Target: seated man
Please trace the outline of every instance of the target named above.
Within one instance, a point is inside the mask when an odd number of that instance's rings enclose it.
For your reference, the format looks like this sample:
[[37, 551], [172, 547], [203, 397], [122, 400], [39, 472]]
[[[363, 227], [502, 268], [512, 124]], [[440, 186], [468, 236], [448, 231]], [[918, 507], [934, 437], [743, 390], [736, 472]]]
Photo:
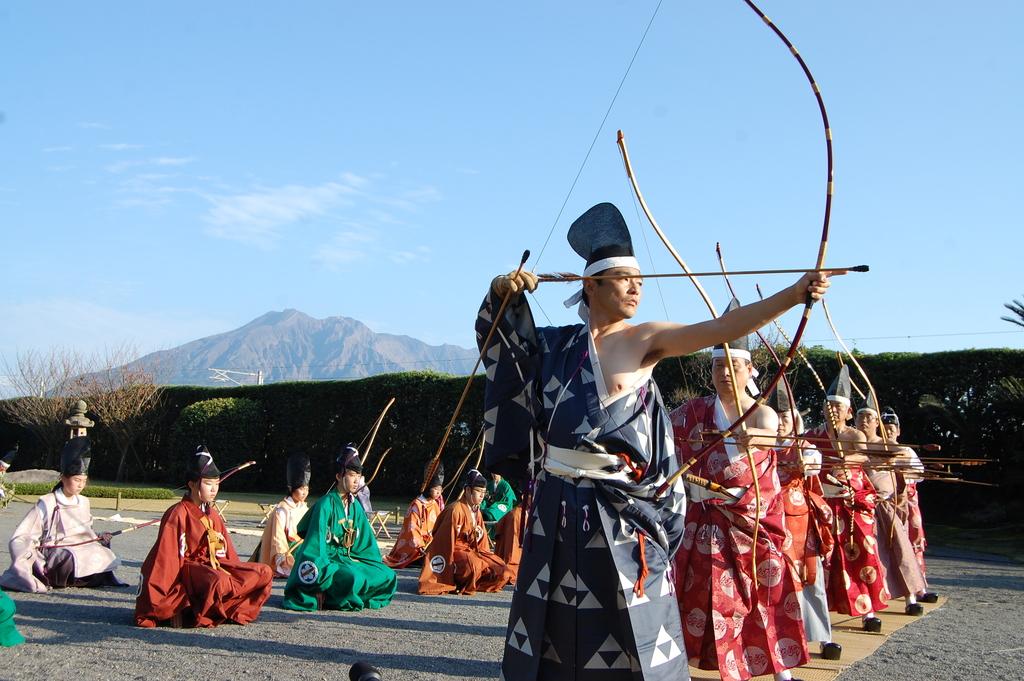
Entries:
[[490, 471], [491, 480], [488, 481], [484, 499], [480, 505], [480, 511], [485, 522], [497, 522], [516, 505], [517, 499], [511, 485], [498, 474]]
[[402, 568], [417, 564], [426, 553], [426, 547], [430, 544], [437, 519], [444, 507], [442, 495], [444, 478], [443, 466], [439, 465], [432, 479], [424, 485], [425, 491], [411, 502], [406, 515], [401, 532], [391, 552], [383, 559], [385, 564], [395, 569]]
[[463, 491], [458, 500], [447, 507], [435, 525], [434, 538], [428, 548], [419, 582], [419, 594], [436, 595], [453, 592], [471, 594], [477, 591], [492, 592], [499, 591], [513, 580], [515, 576], [505, 563], [493, 553], [479, 508], [486, 489], [486, 480], [480, 472], [474, 469], [468, 472], [462, 482]]
[[187, 491], [181, 501], [170, 507], [162, 516], [158, 537], [142, 566], [140, 588], [135, 610], [135, 625], [149, 628], [161, 624], [176, 627], [211, 627], [226, 622], [245, 624], [256, 619], [271, 590], [272, 572], [268, 566], [240, 560], [223, 521], [214, 504], [219, 488], [221, 474], [208, 450], [202, 444], [189, 459], [186, 469]]
[[383, 563], [377, 542], [364, 510], [357, 498], [362, 469], [359, 453], [353, 444], [348, 444], [336, 457], [336, 486], [316, 503], [299, 524], [298, 533], [304, 542], [295, 550], [295, 565], [286, 584], [283, 607], [299, 611], [312, 611], [320, 609], [334, 609], [351, 611], [383, 608], [389, 604], [397, 588], [397, 577], [394, 571]]
[[12, 647], [23, 643], [25, 639], [17, 630], [13, 617], [16, 611], [14, 601], [4, 592], [0, 589], [0, 647]]
[[299, 539], [297, 533], [297, 526], [308, 510], [306, 499], [309, 493], [310, 463], [308, 456], [293, 453], [288, 459], [286, 472], [289, 494], [274, 509], [268, 519], [259, 547], [259, 562], [271, 567], [275, 578], [288, 578], [295, 560], [291, 550]]
[[9, 543], [11, 565], [0, 578], [0, 586], [8, 590], [28, 592], [45, 592], [52, 588], [78, 587], [127, 586], [114, 575], [120, 561], [109, 547], [110, 534], [99, 537], [92, 528], [93, 521], [89, 499], [81, 494], [87, 484], [91, 445], [89, 437], [81, 436], [68, 440], [61, 453], [61, 477], [50, 493], [42, 495], [16, 528]]

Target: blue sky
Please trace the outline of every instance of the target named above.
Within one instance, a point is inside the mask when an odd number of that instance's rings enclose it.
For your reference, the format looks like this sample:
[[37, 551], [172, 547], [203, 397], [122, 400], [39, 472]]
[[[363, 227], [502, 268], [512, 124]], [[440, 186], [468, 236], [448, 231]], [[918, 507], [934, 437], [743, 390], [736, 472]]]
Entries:
[[[491, 276], [514, 267], [523, 248], [532, 248], [538, 271], [583, 269], [563, 238], [570, 221], [592, 204], [609, 199], [622, 208], [647, 271], [676, 270], [634, 207], [615, 144], [615, 129], [624, 128], [642, 188], [657, 218], [694, 270], [713, 270], [716, 240], [734, 269], [811, 266], [821, 226], [825, 152], [817, 107], [795, 59], [740, 1], [664, 3], [557, 224], [555, 219], [656, 3], [590, 0], [558, 3], [77, 3], [7, 3], [0, 12], [0, 216], [3, 250], [0, 357], [60, 345], [88, 351], [129, 342], [145, 353], [234, 328], [271, 309], [296, 308], [316, 317], [342, 315], [362, 320], [375, 330], [470, 346], [475, 310]], [[1004, 302], [1024, 296], [1019, 270], [1022, 92], [1021, 3], [890, 3], [799, 3], [765, 0], [763, 8], [800, 49], [821, 87], [832, 122], [837, 177], [828, 264], [871, 263], [872, 272], [838, 279], [829, 302], [841, 333], [865, 351], [929, 351], [969, 347], [1024, 347], [1024, 335], [1000, 320]], [[693, 322], [708, 315], [688, 282], [649, 283], [640, 318]], [[573, 291], [567, 284], [546, 284], [536, 296], [541, 321], [573, 322], [560, 302]], [[825, 346], [835, 345], [819, 312], [805, 336]], [[752, 300], [754, 278], [738, 280], [741, 299]], [[778, 276], [757, 279], [769, 291], [791, 282]], [[721, 282], [706, 282], [722, 307], [728, 297]]]

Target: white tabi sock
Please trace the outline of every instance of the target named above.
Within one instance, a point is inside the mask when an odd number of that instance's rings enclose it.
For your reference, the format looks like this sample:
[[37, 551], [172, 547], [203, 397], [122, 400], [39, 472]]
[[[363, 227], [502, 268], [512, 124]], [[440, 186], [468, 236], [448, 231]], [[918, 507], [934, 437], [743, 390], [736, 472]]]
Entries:
[[775, 681], [792, 681], [792, 675], [790, 670], [786, 670], [774, 674]]

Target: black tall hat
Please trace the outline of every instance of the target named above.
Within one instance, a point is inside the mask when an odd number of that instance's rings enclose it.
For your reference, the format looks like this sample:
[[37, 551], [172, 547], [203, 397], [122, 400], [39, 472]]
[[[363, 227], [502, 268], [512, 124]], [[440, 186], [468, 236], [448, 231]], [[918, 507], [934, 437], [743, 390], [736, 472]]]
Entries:
[[851, 403], [851, 397], [852, 391], [850, 375], [848, 366], [843, 365], [836, 377], [832, 382], [827, 392], [827, 399], [845, 404], [850, 407]]
[[[426, 482], [424, 489], [428, 490], [434, 487], [443, 486], [445, 477], [444, 472], [444, 467], [443, 462], [439, 462], [436, 470], [430, 480]], [[424, 470], [424, 475], [425, 477], [430, 464], [428, 463]]]
[[[728, 342], [729, 348], [731, 352], [739, 351], [739, 354], [743, 356], [746, 360], [751, 360], [751, 343], [749, 334]], [[741, 305], [737, 298], [733, 297], [727, 306], [724, 314], [738, 309]], [[724, 350], [724, 344], [718, 344], [713, 348]], [[713, 356], [722, 356], [722, 354], [713, 352]]]
[[634, 252], [629, 231], [621, 212], [613, 204], [605, 202], [595, 205], [573, 222], [568, 232], [567, 238], [574, 251], [585, 259], [588, 267], [601, 260], [618, 257], [634, 257]]
[[289, 491], [293, 491], [309, 484], [311, 477], [311, 468], [309, 456], [299, 453], [294, 453], [288, 458], [286, 472], [287, 483]]
[[78, 436], [67, 441], [62, 450], [60, 459], [61, 463], [61, 476], [88, 475], [88, 470], [91, 459], [91, 440], [86, 436]]
[[362, 474], [363, 468], [359, 452], [355, 444], [350, 442], [346, 446], [342, 448], [335, 461], [337, 473], [343, 473], [348, 470], [354, 471]]
[[462, 487], [486, 488], [487, 484], [487, 481], [484, 475], [476, 469], [470, 469], [464, 476], [462, 482]]
[[17, 442], [13, 447], [13, 448], [6, 452], [2, 458], [0, 458], [0, 463], [2, 463], [4, 468], [10, 467], [17, 456], [19, 448], [19, 444]]
[[213, 459], [212, 455], [205, 445], [199, 445], [194, 452], [189, 457], [186, 467], [186, 478], [190, 481], [196, 481], [202, 479], [209, 479], [220, 478], [221, 474]]
[[767, 404], [778, 413], [792, 413], [796, 408], [795, 400], [785, 380], [780, 380], [767, 400]]
[[895, 425], [898, 429], [900, 426], [900, 422], [898, 416], [892, 407], [885, 407], [880, 416], [881, 424], [890, 425]]
[[865, 398], [862, 406], [858, 409], [858, 413], [866, 411], [870, 411], [877, 414], [878, 402], [873, 391], [869, 391]]

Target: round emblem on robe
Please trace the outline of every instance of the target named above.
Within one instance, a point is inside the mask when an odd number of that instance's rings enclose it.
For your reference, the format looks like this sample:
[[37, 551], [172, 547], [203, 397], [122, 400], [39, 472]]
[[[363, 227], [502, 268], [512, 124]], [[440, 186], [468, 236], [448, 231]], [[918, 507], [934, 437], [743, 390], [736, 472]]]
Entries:
[[311, 585], [317, 582], [319, 571], [317, 566], [311, 561], [306, 560], [298, 565], [298, 579], [304, 584]]
[[438, 574], [442, 573], [445, 569], [446, 565], [446, 561], [444, 557], [440, 555], [436, 555], [431, 559], [430, 564], [431, 569], [434, 573]]

